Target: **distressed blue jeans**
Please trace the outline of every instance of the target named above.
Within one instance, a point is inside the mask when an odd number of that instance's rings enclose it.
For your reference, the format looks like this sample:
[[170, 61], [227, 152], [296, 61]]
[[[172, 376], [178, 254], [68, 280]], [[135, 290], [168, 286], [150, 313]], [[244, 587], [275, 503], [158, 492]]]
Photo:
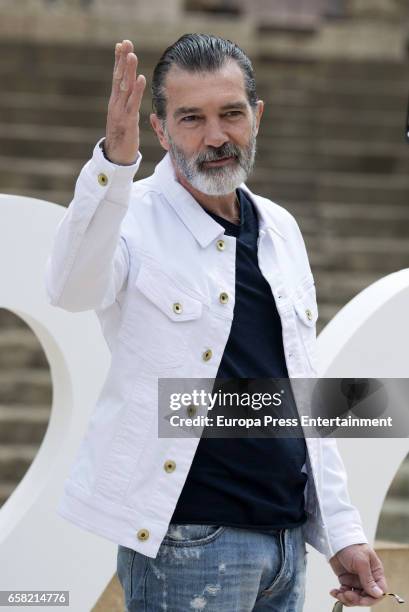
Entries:
[[304, 604], [306, 563], [306, 550], [302, 527], [289, 529], [258, 531], [224, 526], [187, 524], [181, 525], [170, 523], [155, 559], [123, 546], [118, 545], [117, 572], [124, 594], [126, 612], [189, 612], [196, 610], [211, 612], [301, 612]]

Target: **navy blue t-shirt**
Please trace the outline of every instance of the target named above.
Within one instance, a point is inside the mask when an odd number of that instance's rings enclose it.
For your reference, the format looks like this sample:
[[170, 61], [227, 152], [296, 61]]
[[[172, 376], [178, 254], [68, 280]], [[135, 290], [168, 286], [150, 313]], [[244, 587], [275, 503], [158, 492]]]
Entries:
[[[305, 438], [217, 438], [201, 437], [189, 472], [170, 522], [215, 524], [254, 529], [271, 528], [288, 528], [300, 525], [306, 520], [304, 505], [304, 493], [307, 477], [301, 470], [306, 458]], [[216, 377], [230, 379], [261, 378], [288, 378], [282, 338], [281, 322], [270, 287], [260, 272], [257, 256], [258, 218], [256, 209], [244, 190], [237, 189], [240, 206], [240, 224], [235, 224], [211, 212], [205, 211], [225, 228], [225, 234], [236, 237], [236, 265], [235, 304], [231, 330]]]

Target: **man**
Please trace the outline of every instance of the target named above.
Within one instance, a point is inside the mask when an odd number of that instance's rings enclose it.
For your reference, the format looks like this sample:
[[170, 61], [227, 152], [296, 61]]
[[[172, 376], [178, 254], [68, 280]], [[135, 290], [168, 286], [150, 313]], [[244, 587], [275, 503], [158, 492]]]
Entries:
[[[300, 612], [303, 606], [307, 541], [327, 557], [342, 586], [330, 593], [346, 605], [374, 605], [387, 590], [382, 565], [364, 535], [359, 514], [349, 501], [344, 467], [333, 439], [261, 439], [161, 438], [157, 431], [157, 378], [290, 378], [315, 376], [314, 351], [317, 310], [314, 283], [300, 230], [294, 218], [284, 208], [251, 192], [244, 183], [253, 167], [263, 104], [258, 98], [251, 61], [236, 44], [216, 36], [185, 34], [165, 51], [155, 69], [152, 82], [153, 107], [150, 122], [166, 154], [150, 178], [132, 183], [141, 161], [138, 120], [146, 78], [136, 75], [137, 59], [129, 39], [117, 44], [105, 139], [101, 139], [77, 180], [74, 197], [58, 228], [47, 268], [47, 287], [50, 303], [70, 311], [96, 310], [112, 355], [111, 367], [59, 504], [59, 512], [66, 520], [118, 543], [118, 570], [128, 610], [180, 612], [187, 609]], [[190, 404], [185, 413], [192, 417], [197, 407]]]

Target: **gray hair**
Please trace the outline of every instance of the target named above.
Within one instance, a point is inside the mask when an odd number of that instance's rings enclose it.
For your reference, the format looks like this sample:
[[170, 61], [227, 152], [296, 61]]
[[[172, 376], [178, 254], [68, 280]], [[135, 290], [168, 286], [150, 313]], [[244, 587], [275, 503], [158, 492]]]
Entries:
[[182, 69], [191, 72], [214, 72], [221, 68], [229, 58], [236, 61], [243, 72], [247, 97], [250, 105], [254, 110], [258, 100], [253, 66], [248, 56], [237, 44], [227, 39], [213, 35], [192, 33], [184, 35], [166, 49], [162, 55], [154, 70], [151, 89], [152, 93], [152, 109], [163, 123], [166, 118], [166, 94], [164, 84], [166, 76], [172, 65], [176, 65]]

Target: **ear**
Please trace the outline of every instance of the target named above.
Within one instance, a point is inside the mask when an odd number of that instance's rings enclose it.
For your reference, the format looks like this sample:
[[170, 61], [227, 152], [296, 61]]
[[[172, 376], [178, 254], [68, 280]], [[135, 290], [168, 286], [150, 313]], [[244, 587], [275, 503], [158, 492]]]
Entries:
[[264, 103], [262, 100], [258, 100], [257, 103], [257, 107], [255, 112], [256, 116], [256, 135], [258, 132], [261, 119], [264, 109]]
[[156, 113], [150, 113], [150, 121], [151, 125], [155, 132], [162, 147], [167, 151], [170, 149], [169, 144], [162, 127], [162, 123]]

